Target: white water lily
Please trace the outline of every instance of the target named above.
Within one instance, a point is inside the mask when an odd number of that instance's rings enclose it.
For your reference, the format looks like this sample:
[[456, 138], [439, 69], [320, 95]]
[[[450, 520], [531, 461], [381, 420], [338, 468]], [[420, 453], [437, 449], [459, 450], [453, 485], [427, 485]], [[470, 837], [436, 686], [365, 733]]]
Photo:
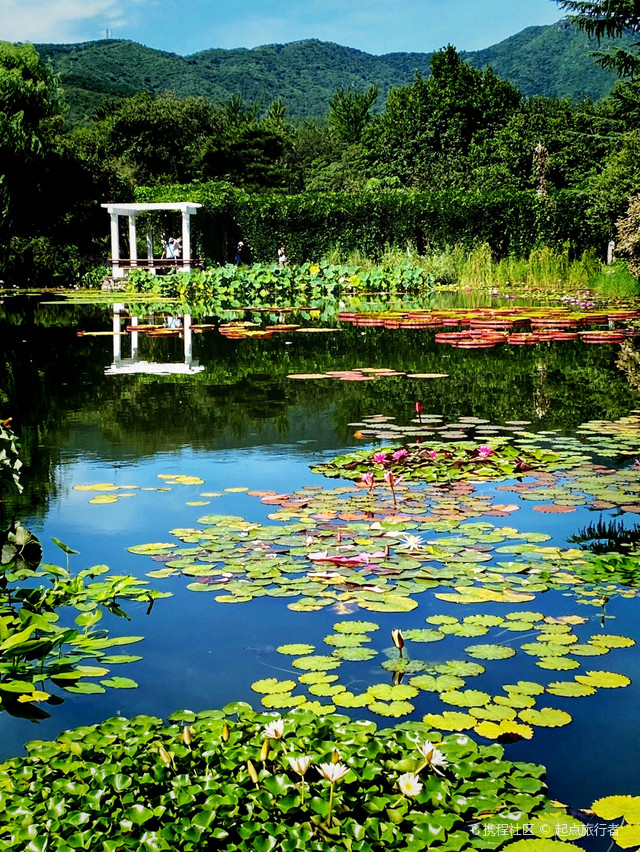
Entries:
[[401, 540], [397, 547], [400, 549], [407, 550], [411, 552], [419, 550], [425, 547], [426, 542], [422, 536], [411, 534], [406, 534], [401, 536]]
[[434, 767], [444, 767], [448, 765], [448, 761], [444, 755], [434, 744], [429, 741], [424, 741], [426, 742], [417, 745], [418, 750], [424, 759], [426, 764]]
[[420, 781], [418, 776], [413, 773], [405, 773], [398, 778], [398, 786], [403, 795], [412, 798], [418, 795], [423, 788], [423, 784]]
[[349, 767], [341, 763], [326, 763], [321, 765], [318, 767], [318, 772], [327, 780], [333, 784], [343, 779], [349, 771]]
[[311, 756], [304, 756], [297, 758], [289, 756], [288, 760], [292, 769], [299, 775], [303, 778], [309, 767], [311, 760]]
[[265, 727], [263, 734], [264, 738], [281, 739], [284, 733], [284, 719], [279, 719], [271, 722]]

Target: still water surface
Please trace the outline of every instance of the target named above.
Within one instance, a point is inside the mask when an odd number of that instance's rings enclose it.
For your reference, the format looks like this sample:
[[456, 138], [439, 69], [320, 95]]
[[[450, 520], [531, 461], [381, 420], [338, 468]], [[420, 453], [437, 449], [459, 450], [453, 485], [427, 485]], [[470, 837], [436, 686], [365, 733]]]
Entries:
[[[204, 370], [190, 375], [104, 375], [114, 358], [112, 337], [77, 337], [77, 330], [110, 330], [112, 319], [107, 309], [14, 298], [0, 306], [0, 416], [10, 416], [23, 444], [26, 490], [20, 499], [0, 507], [2, 525], [14, 514], [43, 541], [45, 562], [61, 564], [61, 554], [51, 542], [53, 535], [81, 553], [71, 558], [75, 569], [105, 563], [115, 572], [143, 577], [156, 564], [127, 551], [132, 544], [170, 540], [169, 529], [194, 526], [200, 515], [215, 511], [265, 523], [272, 508], [245, 494], [224, 492], [231, 487], [288, 492], [306, 485], [332, 487], [340, 483], [310, 473], [309, 466], [346, 449], [367, 446], [353, 436], [361, 417], [383, 413], [409, 424], [416, 399], [422, 401], [425, 414], [440, 414], [449, 422], [472, 415], [499, 425], [514, 419], [531, 420], [530, 431], [554, 429], [571, 436], [582, 422], [597, 418], [615, 420], [638, 406], [638, 399], [623, 370], [616, 366], [617, 347], [574, 344], [465, 352], [438, 346], [429, 332], [346, 329], [325, 335], [287, 334], [268, 340], [224, 340], [216, 331], [193, 337], [192, 360]], [[39, 725], [0, 714], [0, 758], [19, 753], [25, 740], [53, 737], [63, 728], [100, 721], [116, 713], [166, 716], [178, 708], [205, 709], [244, 699], [259, 707], [259, 696], [249, 687], [257, 678], [299, 675], [274, 648], [288, 642], [309, 642], [319, 648], [338, 616], [331, 612], [293, 612], [285, 606], [290, 599], [262, 598], [238, 605], [218, 604], [212, 595], [187, 591], [188, 577], [175, 577], [151, 583], [174, 597], [158, 601], [148, 616], [144, 604], [125, 604], [129, 622], [106, 613], [101, 624], [114, 635], [145, 635], [129, 652], [143, 654], [143, 661], [112, 668], [140, 683], [136, 690], [109, 690], [103, 695], [68, 695]], [[591, 668], [620, 671], [633, 679], [628, 689], [602, 690], [587, 698], [553, 698], [548, 704], [571, 712], [575, 721], [561, 729], [536, 728], [533, 739], [506, 746], [508, 758], [545, 763], [552, 797], [583, 808], [600, 795], [640, 792], [639, 748], [640, 664], [636, 648], [617, 650]], [[376, 620], [382, 629], [372, 636], [375, 649], [387, 648], [391, 628], [424, 627], [427, 615], [446, 612], [462, 618], [461, 608], [435, 599], [429, 591], [418, 596], [419, 608], [407, 614], [360, 613], [353, 616]], [[106, 482], [156, 488], [161, 474], [186, 474], [201, 477], [206, 485], [176, 486], [167, 492], [137, 490], [135, 498], [97, 506], [73, 485]], [[399, 377], [364, 383], [291, 381], [286, 374], [366, 367], [449, 374], [447, 379], [426, 381]], [[559, 546], [598, 515], [583, 508], [570, 515], [541, 515], [524, 502], [514, 522], [520, 530], [549, 532]], [[533, 659], [522, 654], [487, 666], [487, 672], [466, 685], [495, 695], [504, 683], [540, 679]], [[640, 640], [638, 601], [618, 598], [610, 605], [607, 630]], [[185, 361], [181, 339], [150, 340], [140, 336], [138, 357], [159, 364]], [[370, 683], [391, 678], [375, 659], [368, 663], [344, 664], [340, 679], [360, 692]], [[594, 613], [551, 590], [524, 608], [543, 609], [545, 614]], [[456, 639], [428, 647], [436, 661], [460, 657], [468, 639]], [[436, 695], [420, 693], [413, 718], [444, 709]], [[188, 506], [203, 490], [224, 493], [207, 508]], [[505, 614], [505, 605], [485, 604], [476, 611]], [[131, 341], [123, 335], [121, 345], [125, 356]]]

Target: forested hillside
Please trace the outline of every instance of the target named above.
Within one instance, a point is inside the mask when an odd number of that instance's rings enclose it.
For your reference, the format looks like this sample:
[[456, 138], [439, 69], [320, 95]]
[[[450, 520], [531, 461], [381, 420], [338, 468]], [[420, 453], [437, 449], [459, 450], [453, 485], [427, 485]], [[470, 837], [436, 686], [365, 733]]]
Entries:
[[[109, 99], [126, 97], [140, 91], [155, 93], [170, 91], [179, 96], [203, 96], [217, 103], [239, 94], [247, 101], [282, 99], [291, 118], [317, 118], [325, 115], [333, 92], [339, 87], [363, 90], [374, 84], [379, 86], [380, 96], [374, 111], [381, 111], [387, 94], [392, 88], [410, 84], [416, 71], [428, 76], [431, 53], [395, 53], [377, 57], [348, 47], [312, 40], [233, 50], [211, 49], [185, 57], [152, 49], [130, 41], [102, 40], [70, 45], [42, 44], [36, 46], [39, 54], [50, 62], [53, 72], [59, 74], [69, 107], [67, 122], [72, 125], [85, 122], [95, 109]], [[616, 79], [615, 72], [599, 67], [588, 54], [598, 46], [595, 41], [564, 20], [554, 25], [529, 28], [497, 45], [478, 52], [461, 53], [462, 58], [473, 67], [483, 69], [490, 65], [498, 76], [513, 83], [524, 95], [599, 99], [609, 93]]]

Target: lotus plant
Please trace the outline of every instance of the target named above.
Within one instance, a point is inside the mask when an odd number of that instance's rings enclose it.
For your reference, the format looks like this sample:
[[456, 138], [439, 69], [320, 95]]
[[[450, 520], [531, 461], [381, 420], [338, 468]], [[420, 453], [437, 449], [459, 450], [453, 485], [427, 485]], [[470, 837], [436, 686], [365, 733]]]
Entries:
[[329, 808], [327, 820], [327, 827], [331, 828], [334, 791], [335, 783], [343, 779], [349, 773], [349, 767], [339, 762], [319, 764], [318, 771], [326, 780], [330, 782], [330, 789]]
[[403, 795], [409, 798], [414, 798], [422, 791], [423, 785], [416, 774], [408, 772], [399, 777], [397, 783], [400, 790]]
[[421, 771], [429, 765], [437, 774], [442, 774], [439, 768], [443, 768], [447, 766], [448, 762], [445, 756], [434, 744], [429, 741], [416, 744], [417, 748], [424, 760], [424, 765], [417, 771]]
[[397, 507], [397, 501], [396, 497], [395, 486], [401, 481], [401, 477], [394, 475], [392, 471], [385, 471], [384, 476], [384, 481], [388, 484], [392, 494], [394, 507]]
[[362, 474], [361, 479], [362, 484], [367, 486], [370, 494], [372, 494], [375, 481], [374, 475], [369, 471]]
[[394, 645], [399, 651], [399, 656], [402, 657], [403, 655], [403, 650], [405, 643], [403, 635], [400, 629], [393, 629], [391, 632], [392, 640]]
[[304, 805], [304, 788], [305, 786], [304, 777], [308, 769], [311, 762], [311, 756], [303, 756], [296, 758], [289, 755], [288, 760], [291, 767], [301, 778], [300, 784], [302, 804]]

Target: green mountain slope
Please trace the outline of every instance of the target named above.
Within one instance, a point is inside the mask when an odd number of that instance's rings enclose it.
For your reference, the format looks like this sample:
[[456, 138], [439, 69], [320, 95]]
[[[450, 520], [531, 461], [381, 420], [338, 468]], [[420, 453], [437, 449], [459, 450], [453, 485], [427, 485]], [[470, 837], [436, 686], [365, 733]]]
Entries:
[[[376, 56], [335, 44], [312, 40], [233, 50], [209, 49], [186, 57], [149, 48], [131, 41], [103, 40], [69, 45], [43, 44], [35, 45], [41, 56], [49, 60], [54, 71], [60, 75], [70, 107], [69, 122], [75, 124], [85, 122], [95, 108], [111, 98], [125, 97], [142, 90], [153, 92], [172, 91], [179, 96], [202, 95], [214, 101], [222, 101], [238, 93], [250, 102], [263, 98], [265, 105], [281, 96], [291, 117], [317, 117], [326, 114], [330, 97], [337, 87], [353, 87], [363, 90], [373, 83], [380, 85], [381, 96], [376, 107], [381, 110], [389, 88], [409, 84], [416, 71], [428, 75], [430, 53], [398, 53]], [[478, 69], [491, 65], [499, 76], [512, 82], [525, 94], [598, 99], [609, 92], [616, 78], [614, 73], [601, 69], [588, 54], [598, 46], [568, 22], [561, 21], [554, 25], [529, 28], [485, 50], [462, 54], [466, 61]]]

